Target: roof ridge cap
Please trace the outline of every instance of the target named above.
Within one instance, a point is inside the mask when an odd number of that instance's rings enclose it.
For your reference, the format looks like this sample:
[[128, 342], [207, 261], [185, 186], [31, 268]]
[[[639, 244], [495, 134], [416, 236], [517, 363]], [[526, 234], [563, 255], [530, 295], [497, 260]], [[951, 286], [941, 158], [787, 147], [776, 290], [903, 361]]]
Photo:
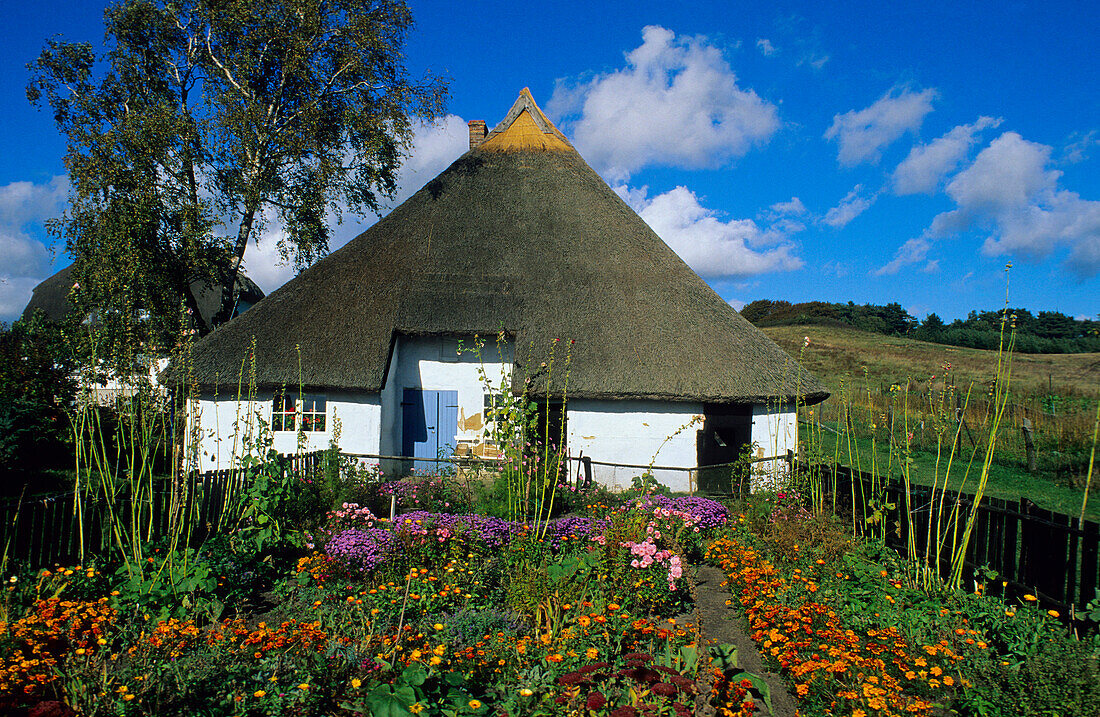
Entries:
[[528, 87], [523, 87], [517, 99], [506, 115], [485, 138], [487, 140], [508, 130], [525, 110], [539, 129], [545, 134], [554, 135], [563, 141], [570, 143], [563, 133], [549, 120], [536, 103]]

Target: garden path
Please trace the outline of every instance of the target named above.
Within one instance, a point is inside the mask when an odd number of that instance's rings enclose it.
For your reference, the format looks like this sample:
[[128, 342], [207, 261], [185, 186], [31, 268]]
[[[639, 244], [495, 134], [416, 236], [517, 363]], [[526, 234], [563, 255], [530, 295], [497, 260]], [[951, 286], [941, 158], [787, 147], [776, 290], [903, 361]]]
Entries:
[[[796, 700], [780, 676], [767, 670], [754, 642], [743, 627], [742, 616], [731, 594], [722, 584], [727, 578], [722, 571], [713, 566], [701, 565], [696, 568], [697, 597], [695, 617], [705, 641], [715, 644], [734, 644], [737, 648], [739, 667], [763, 678], [769, 686], [774, 717], [796, 717], [798, 713]], [[759, 713], [767, 714], [766, 706], [758, 702]]]

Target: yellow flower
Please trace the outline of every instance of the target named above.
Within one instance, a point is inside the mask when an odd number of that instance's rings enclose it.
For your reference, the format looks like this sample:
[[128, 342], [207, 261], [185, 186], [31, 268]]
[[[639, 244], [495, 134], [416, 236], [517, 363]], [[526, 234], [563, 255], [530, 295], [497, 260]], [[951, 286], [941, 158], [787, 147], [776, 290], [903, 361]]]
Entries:
[[353, 689], [357, 689], [361, 686], [362, 682], [359, 678], [356, 677], [351, 680], [351, 684], [353, 688]]
[[125, 701], [129, 701], [135, 699], [135, 695], [128, 693], [123, 695], [124, 702]]
[[586, 650], [585, 654], [588, 660], [592, 660], [596, 659], [599, 653], [597, 649], [593, 647], [591, 647]]
[[1056, 610], [1051, 609], [1047, 611], [1047, 614], [1054, 618], [1058, 618], [1061, 614]]
[[1025, 601], [1027, 601], [1032, 602], [1037, 601], [1037, 597], [1035, 595], [1029, 594], [1025, 594], [1023, 597]]
[[263, 690], [258, 690], [253, 693], [253, 696], [258, 698], [262, 697], [267, 693]]
[[302, 683], [297, 686], [301, 690], [308, 690], [310, 686], [308, 683]]
[[474, 710], [481, 709], [482, 704], [478, 699], [473, 699], [468, 702], [469, 707]]
[[533, 695], [533, 691], [529, 688], [522, 688], [518, 691], [520, 695], [526, 697]]
[[438, 631], [444, 629], [444, 625], [440, 623], [435, 623], [433, 626], [434, 629]]
[[442, 661], [440, 657], [433, 655], [429, 661], [430, 665], [434, 666], [439, 665]]
[[409, 706], [409, 711], [414, 714], [418, 714], [425, 709], [424, 705], [417, 702]]

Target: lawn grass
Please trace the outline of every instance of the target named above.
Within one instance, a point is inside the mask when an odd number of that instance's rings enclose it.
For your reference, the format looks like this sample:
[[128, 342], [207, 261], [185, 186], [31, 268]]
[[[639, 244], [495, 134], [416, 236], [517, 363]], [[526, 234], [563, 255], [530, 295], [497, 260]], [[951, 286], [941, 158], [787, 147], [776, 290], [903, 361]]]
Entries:
[[[1075, 517], [1080, 515], [1084, 491], [1070, 486], [1057, 484], [1041, 476], [1029, 474], [1023, 466], [994, 461], [990, 467], [990, 474], [985, 492], [987, 496], [1015, 501], [1025, 497], [1045, 509]], [[975, 451], [967, 444], [955, 457], [947, 483], [948, 489], [973, 494], [980, 478], [983, 455], [981, 451], [975, 456], [967, 475], [967, 464]], [[935, 450], [918, 450], [912, 452], [913, 463], [910, 469], [910, 479], [914, 484], [931, 486], [937, 475]], [[852, 467], [855, 461], [849, 459], [847, 439], [828, 430], [838, 428], [835, 424], [825, 423], [826, 429], [821, 431], [820, 450], [827, 459], [837, 458], [841, 465]], [[889, 465], [891, 479], [901, 480], [901, 465], [897, 454], [890, 465], [889, 444], [882, 438], [875, 442], [877, 473], [884, 476]], [[872, 456], [872, 440], [868, 437], [853, 437], [852, 446], [853, 455], [858, 453], [859, 468], [865, 472], [871, 472]], [[1100, 520], [1100, 499], [1090, 496], [1085, 517], [1090, 520]], [[943, 451], [940, 462], [939, 480], [942, 487], [950, 447], [949, 442]]]

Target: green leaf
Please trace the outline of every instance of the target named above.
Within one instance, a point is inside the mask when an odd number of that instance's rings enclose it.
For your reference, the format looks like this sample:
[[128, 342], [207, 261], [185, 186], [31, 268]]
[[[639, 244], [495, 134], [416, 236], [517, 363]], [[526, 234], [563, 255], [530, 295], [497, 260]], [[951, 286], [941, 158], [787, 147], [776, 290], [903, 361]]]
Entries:
[[370, 712], [373, 717], [403, 717], [412, 713], [408, 708], [416, 701], [414, 691], [409, 687], [402, 687], [395, 689], [390, 685], [378, 685], [367, 697], [367, 702], [370, 707]]
[[770, 688], [766, 681], [761, 677], [752, 673], [745, 672], [736, 676], [741, 679], [748, 679], [756, 691], [761, 695], [770, 714], [774, 714], [771, 697]]
[[736, 645], [725, 643], [710, 648], [711, 655], [717, 660], [722, 670], [735, 669], [738, 667], [738, 651]]
[[418, 665], [413, 665], [406, 668], [402, 675], [404, 682], [411, 686], [416, 687], [423, 685], [428, 676], [424, 669]]

